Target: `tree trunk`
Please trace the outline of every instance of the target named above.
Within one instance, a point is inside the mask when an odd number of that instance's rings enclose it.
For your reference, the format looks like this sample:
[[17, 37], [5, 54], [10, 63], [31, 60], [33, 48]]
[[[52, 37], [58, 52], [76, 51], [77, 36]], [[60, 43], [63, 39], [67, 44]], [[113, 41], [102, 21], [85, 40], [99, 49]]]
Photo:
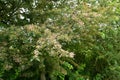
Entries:
[[42, 71], [40, 76], [40, 80], [46, 80], [45, 73], [45, 71]]

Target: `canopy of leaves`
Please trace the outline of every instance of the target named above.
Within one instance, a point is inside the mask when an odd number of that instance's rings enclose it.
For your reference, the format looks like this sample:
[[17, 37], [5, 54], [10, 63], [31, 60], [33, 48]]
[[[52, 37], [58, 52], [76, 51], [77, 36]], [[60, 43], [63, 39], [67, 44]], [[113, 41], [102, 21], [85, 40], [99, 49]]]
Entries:
[[0, 40], [0, 80], [58, 80], [120, 80], [120, 45], [120, 21], [119, 17], [120, 13], [120, 7], [119, 9], [120, 4], [118, 0], [64, 0], [8, 0], [0, 0]]

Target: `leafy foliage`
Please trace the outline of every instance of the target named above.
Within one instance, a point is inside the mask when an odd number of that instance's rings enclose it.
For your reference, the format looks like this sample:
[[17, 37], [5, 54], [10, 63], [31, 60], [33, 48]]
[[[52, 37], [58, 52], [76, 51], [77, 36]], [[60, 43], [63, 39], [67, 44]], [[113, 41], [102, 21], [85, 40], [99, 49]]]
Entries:
[[[120, 53], [120, 30], [119, 23], [120, 19], [119, 18], [120, 12], [119, 4], [117, 0], [109, 0], [107, 1], [103, 0], [99, 1], [95, 0], [77, 0], [73, 1], [65, 0], [67, 1], [61, 0], [36, 0], [32, 1], [24, 0], [13, 0], [9, 1], [5, 0], [1, 0], [0, 3], [1, 6], [0, 9], [1, 10], [0, 15], [2, 16], [0, 19], [0, 80], [40, 80], [120, 80], [120, 59], [119, 61]], [[18, 16], [23, 16], [24, 18], [20, 17]], [[4, 26], [7, 25], [7, 27]]]

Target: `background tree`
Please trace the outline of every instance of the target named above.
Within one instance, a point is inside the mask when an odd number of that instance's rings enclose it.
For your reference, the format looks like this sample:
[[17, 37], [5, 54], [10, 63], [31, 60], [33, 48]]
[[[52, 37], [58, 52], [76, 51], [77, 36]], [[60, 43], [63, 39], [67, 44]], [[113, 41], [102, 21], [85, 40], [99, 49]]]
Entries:
[[[52, 13], [50, 12], [49, 14], [49, 10], [50, 10], [57, 7], [58, 6], [59, 6], [57, 3], [57, 0], [9, 0], [11, 1], [5, 0], [0, 0], [0, 16], [1, 16], [0, 20], [1, 24], [9, 24], [7, 25], [11, 24], [14, 25], [12, 24], [17, 25], [22, 25], [36, 23], [34, 24], [42, 23], [46, 20], [47, 16], [48, 16]], [[60, 1], [58, 0], [61, 5], [62, 1], [60, 0]], [[55, 6], [56, 4], [58, 5], [56, 6]]]

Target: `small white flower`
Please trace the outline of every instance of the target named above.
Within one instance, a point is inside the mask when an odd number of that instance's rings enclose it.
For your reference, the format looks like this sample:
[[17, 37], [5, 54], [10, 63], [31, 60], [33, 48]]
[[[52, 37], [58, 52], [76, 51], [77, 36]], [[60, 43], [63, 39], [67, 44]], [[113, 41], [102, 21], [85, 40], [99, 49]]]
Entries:
[[70, 58], [72, 58], [76, 55], [72, 52], [70, 52], [69, 55]]
[[39, 54], [39, 51], [38, 50], [34, 50], [34, 57], [37, 58]]

